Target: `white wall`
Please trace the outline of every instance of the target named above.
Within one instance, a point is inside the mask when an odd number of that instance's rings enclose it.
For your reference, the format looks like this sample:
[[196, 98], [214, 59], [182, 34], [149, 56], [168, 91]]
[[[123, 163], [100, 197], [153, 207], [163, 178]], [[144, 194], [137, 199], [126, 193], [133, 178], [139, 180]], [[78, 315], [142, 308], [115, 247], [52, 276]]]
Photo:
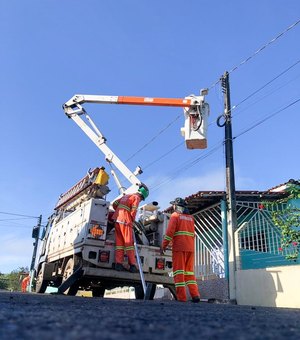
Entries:
[[236, 271], [236, 295], [237, 303], [241, 305], [264, 306], [289, 307], [292, 308], [300, 308], [300, 265], [291, 266], [273, 267], [262, 269], [240, 270]]

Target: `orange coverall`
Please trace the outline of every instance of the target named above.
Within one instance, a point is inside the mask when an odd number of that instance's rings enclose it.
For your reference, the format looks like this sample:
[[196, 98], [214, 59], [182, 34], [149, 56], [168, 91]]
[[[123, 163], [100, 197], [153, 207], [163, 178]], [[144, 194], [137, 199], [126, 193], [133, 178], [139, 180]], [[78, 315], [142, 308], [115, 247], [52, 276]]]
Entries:
[[194, 236], [195, 231], [194, 224], [194, 220], [191, 215], [182, 213], [175, 211], [171, 215], [167, 230], [162, 243], [162, 249], [165, 250], [169, 243], [172, 241], [172, 249], [173, 271], [176, 293], [178, 301], [187, 301], [186, 289], [186, 285], [188, 288], [192, 298], [200, 297], [198, 287], [194, 273]]
[[136, 263], [135, 255], [134, 250], [133, 227], [133, 222], [135, 219], [138, 207], [142, 197], [138, 194], [128, 194], [117, 200], [113, 203], [113, 207], [115, 211], [112, 217], [113, 220], [115, 220], [115, 240], [116, 244], [115, 257], [115, 262], [122, 265], [124, 258], [125, 251], [128, 257], [128, 261], [129, 265], [135, 265]]
[[27, 287], [30, 281], [30, 276], [25, 276], [27, 277], [23, 278], [21, 285], [21, 290], [22, 292], [26, 292]]

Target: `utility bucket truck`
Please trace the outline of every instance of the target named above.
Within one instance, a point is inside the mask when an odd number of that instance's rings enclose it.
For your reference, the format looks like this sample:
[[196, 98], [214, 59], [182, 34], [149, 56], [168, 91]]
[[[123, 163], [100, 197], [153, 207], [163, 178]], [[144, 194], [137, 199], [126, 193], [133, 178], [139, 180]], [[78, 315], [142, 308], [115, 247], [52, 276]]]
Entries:
[[[33, 235], [35, 239], [34, 260], [34, 267], [35, 291], [43, 294], [48, 286], [58, 287], [58, 293], [74, 295], [80, 290], [91, 291], [93, 296], [102, 297], [106, 291], [117, 287], [130, 286], [135, 287], [135, 294], [138, 299], [153, 299], [157, 284], [169, 289], [176, 299], [175, 289], [172, 274], [172, 255], [170, 249], [161, 255], [160, 248], [170, 215], [160, 212], [157, 202], [145, 204], [139, 207], [138, 217], [134, 224], [135, 251], [141, 273], [132, 273], [128, 271], [115, 271], [115, 241], [114, 224], [111, 220], [113, 199], [111, 203], [105, 198], [110, 190], [108, 186], [108, 175], [103, 167], [88, 170], [84, 177], [64, 194], [60, 195], [53, 214], [49, 217], [47, 225], [43, 230], [39, 230], [35, 227]], [[196, 133], [202, 142], [189, 140], [190, 136], [196, 137], [189, 131], [185, 130], [185, 140], [193, 145], [203, 147], [204, 133], [208, 111], [208, 106], [204, 100], [204, 95], [188, 97], [181, 99], [76, 95], [62, 106], [66, 115], [74, 121], [96, 145], [104, 155], [106, 160], [112, 168], [111, 173], [118, 187], [120, 194], [116, 199], [125, 194], [136, 192], [142, 186], [146, 186], [136, 177], [143, 172], [139, 167], [132, 173], [107, 145], [105, 138], [82, 106], [85, 103], [107, 103], [141, 105], [177, 106], [184, 108], [185, 118], [190, 121], [184, 125]], [[126, 189], [122, 186], [118, 176], [112, 166], [121, 173], [132, 184]], [[125, 259], [124, 265], [125, 269], [127, 264]]]

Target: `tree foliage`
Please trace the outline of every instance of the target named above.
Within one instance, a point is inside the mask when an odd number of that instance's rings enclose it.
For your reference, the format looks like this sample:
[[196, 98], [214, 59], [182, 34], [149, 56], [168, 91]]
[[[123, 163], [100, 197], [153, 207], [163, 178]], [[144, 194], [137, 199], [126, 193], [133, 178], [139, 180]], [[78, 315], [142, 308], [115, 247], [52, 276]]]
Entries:
[[1, 274], [0, 272], [0, 289], [3, 289], [13, 291], [21, 291], [21, 284], [22, 280], [26, 275], [29, 271], [28, 267], [19, 267], [19, 268], [12, 271], [8, 274]]
[[[281, 231], [281, 247], [278, 249], [282, 252], [288, 250], [287, 254], [285, 255], [286, 259], [297, 261], [300, 251], [300, 209], [294, 204], [295, 200], [300, 200], [300, 185], [290, 185], [287, 189], [288, 195], [283, 199], [270, 203], [271, 202], [266, 203], [267, 207], [270, 208], [273, 222]], [[277, 210], [273, 209], [275, 205], [280, 206], [284, 208]]]
[[8, 289], [8, 283], [7, 278], [5, 274], [0, 273], [0, 289], [6, 289], [4, 290]]

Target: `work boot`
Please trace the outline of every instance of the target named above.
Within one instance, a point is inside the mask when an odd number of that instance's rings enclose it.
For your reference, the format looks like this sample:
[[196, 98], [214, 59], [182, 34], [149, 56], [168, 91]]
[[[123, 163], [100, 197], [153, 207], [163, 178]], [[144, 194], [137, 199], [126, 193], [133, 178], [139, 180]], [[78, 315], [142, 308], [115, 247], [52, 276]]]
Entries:
[[194, 297], [192, 299], [193, 304], [194, 303], [199, 303], [200, 301], [200, 297], [198, 296]]
[[126, 270], [122, 264], [120, 263], [116, 263], [115, 266], [115, 270], [118, 271], [126, 271]]
[[132, 273], [137, 273], [138, 271], [137, 267], [134, 265], [130, 265], [129, 271]]

